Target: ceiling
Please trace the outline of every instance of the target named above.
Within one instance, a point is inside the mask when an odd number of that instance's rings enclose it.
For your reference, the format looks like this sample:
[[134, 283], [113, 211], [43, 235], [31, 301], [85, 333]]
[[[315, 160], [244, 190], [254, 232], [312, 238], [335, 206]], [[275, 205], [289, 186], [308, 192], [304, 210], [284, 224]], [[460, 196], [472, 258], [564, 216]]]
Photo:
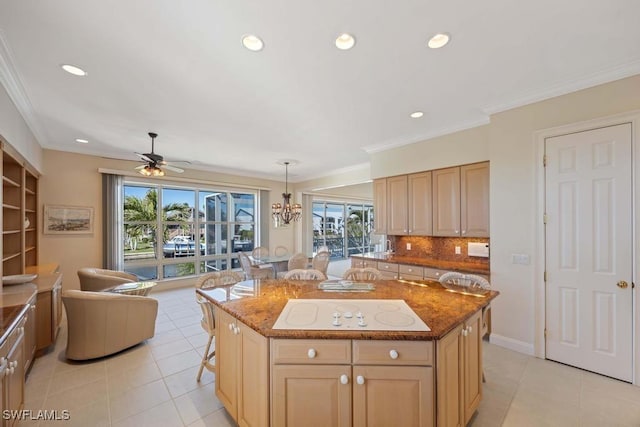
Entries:
[[[169, 159], [192, 161], [187, 167], [281, 179], [285, 168], [276, 162], [289, 158], [299, 162], [289, 168], [292, 182], [362, 167], [370, 161], [368, 153], [487, 123], [492, 113], [605, 82], [640, 73], [640, 3], [636, 0], [585, 1], [581, 0], [528, 1], [498, 0], [471, 1], [385, 0], [245, 0], [223, 1], [201, 0], [83, 0], [22, 0], [0, 2], [0, 79], [40, 143], [45, 148], [133, 160], [150, 149], [149, 130], [159, 133], [154, 150]], [[242, 35], [257, 34], [264, 42], [264, 50], [254, 53], [241, 46]], [[449, 32], [452, 41], [442, 49], [429, 49], [426, 42], [436, 32]], [[356, 36], [355, 48], [347, 51], [338, 50], [333, 41], [344, 31]], [[89, 72], [86, 77], [75, 77], [61, 70], [60, 64], [74, 64]], [[411, 119], [410, 112], [424, 111], [421, 119]], [[89, 139], [89, 144], [76, 143], [75, 138]]]

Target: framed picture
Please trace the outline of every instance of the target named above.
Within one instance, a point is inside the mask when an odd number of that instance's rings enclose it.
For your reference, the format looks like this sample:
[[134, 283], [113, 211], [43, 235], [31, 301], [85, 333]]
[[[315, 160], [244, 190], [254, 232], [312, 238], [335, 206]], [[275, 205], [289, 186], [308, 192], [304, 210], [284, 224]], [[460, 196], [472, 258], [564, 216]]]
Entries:
[[45, 205], [44, 210], [44, 234], [92, 234], [94, 224], [93, 215], [94, 211], [93, 207], [69, 206]]

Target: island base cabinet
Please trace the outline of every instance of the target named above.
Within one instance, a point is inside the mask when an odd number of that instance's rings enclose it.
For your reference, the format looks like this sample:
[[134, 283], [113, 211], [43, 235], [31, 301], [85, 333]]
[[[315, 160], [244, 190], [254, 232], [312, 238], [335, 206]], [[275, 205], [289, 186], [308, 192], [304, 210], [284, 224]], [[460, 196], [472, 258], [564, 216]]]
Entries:
[[437, 343], [437, 412], [438, 426], [445, 427], [452, 427], [465, 426], [479, 406], [482, 395], [482, 331], [481, 310], [463, 324], [457, 327]]
[[406, 426], [425, 427], [434, 425], [434, 413], [433, 368], [416, 366], [353, 366], [353, 427], [389, 426]]
[[221, 310], [216, 310], [216, 383], [215, 392], [227, 411], [240, 426], [269, 426], [269, 388], [268, 383], [269, 373], [268, 340], [241, 322]]
[[288, 427], [304, 426], [309, 427], [323, 427], [327, 426], [346, 427], [351, 426], [351, 388], [350, 377], [351, 367], [347, 365], [274, 365], [272, 369], [272, 390], [273, 396], [272, 419], [271, 426]]

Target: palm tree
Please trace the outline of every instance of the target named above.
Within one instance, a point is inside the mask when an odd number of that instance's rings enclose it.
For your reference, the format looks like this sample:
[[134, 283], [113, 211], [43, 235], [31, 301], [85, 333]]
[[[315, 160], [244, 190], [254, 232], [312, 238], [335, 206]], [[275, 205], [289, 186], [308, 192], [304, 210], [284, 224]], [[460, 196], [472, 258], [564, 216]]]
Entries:
[[[128, 237], [134, 238], [141, 235], [150, 234], [154, 242], [156, 241], [155, 237], [156, 231], [149, 223], [155, 223], [157, 219], [158, 205], [158, 194], [156, 189], [149, 189], [143, 198], [141, 198], [131, 195], [126, 196], [124, 202], [124, 216], [125, 226], [125, 230]], [[170, 203], [162, 207], [162, 221], [184, 222], [188, 221], [191, 211], [189, 205], [185, 203]], [[163, 235], [163, 242], [167, 240], [168, 236], [168, 228], [164, 226]]]

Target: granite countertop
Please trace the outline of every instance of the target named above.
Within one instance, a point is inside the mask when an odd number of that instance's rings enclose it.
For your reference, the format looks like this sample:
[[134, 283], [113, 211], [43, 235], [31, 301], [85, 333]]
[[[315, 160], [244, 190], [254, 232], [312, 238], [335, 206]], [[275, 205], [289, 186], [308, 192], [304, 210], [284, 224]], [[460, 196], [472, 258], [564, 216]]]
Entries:
[[[265, 337], [284, 338], [340, 339], [414, 340], [433, 340], [440, 339], [459, 324], [487, 305], [499, 294], [495, 290], [481, 297], [454, 293], [446, 290], [436, 281], [418, 281], [413, 284], [390, 280], [375, 280], [376, 290], [369, 292], [325, 292], [317, 289], [318, 281], [267, 279], [241, 282], [233, 286], [223, 287], [207, 290], [195, 290], [200, 294]], [[403, 299], [419, 317], [431, 328], [430, 332], [385, 331], [289, 330], [277, 330], [271, 329], [288, 301], [295, 298], [300, 299]]]
[[439, 260], [435, 258], [398, 256], [394, 254], [376, 253], [370, 253], [351, 255], [352, 258], [359, 258], [367, 260], [373, 260], [401, 264], [405, 264], [438, 269], [459, 271], [468, 273], [490, 275], [489, 265], [485, 264]]

